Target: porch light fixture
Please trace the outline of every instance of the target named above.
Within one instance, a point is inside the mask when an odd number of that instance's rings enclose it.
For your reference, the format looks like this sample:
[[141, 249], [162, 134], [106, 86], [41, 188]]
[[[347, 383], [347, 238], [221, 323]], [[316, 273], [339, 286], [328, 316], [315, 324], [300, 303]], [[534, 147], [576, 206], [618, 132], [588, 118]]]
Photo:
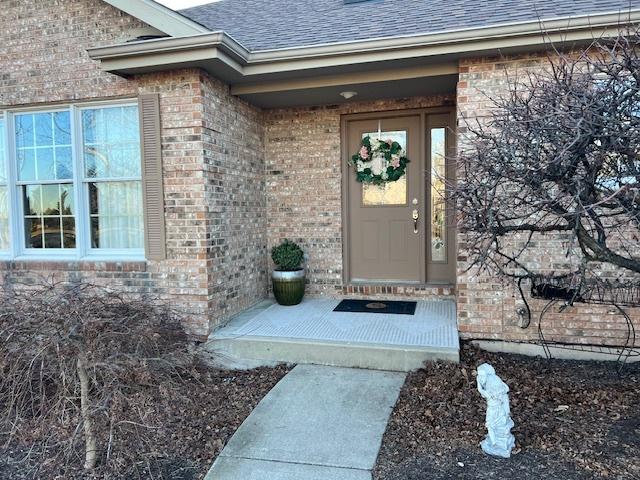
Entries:
[[345, 92], [341, 92], [340, 95], [347, 100], [352, 98], [357, 95], [357, 92], [353, 91], [343, 91]]

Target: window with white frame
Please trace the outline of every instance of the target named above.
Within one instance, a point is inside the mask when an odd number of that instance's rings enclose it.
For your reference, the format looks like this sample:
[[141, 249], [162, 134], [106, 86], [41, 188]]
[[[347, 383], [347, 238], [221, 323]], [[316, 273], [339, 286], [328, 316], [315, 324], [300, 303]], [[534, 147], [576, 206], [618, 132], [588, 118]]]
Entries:
[[9, 234], [9, 202], [8, 189], [7, 160], [5, 140], [6, 136], [6, 126], [4, 117], [0, 116], [0, 253], [4, 253], [8, 252], [10, 247]]
[[[93, 255], [142, 255], [144, 243], [141, 174], [140, 139], [138, 124], [138, 107], [134, 103], [61, 108], [44, 111], [26, 111], [10, 112], [6, 120], [12, 119], [13, 132], [1, 136], [10, 140], [6, 155], [13, 168], [15, 189], [7, 188], [12, 182], [5, 180], [5, 204], [16, 205], [13, 221], [21, 235], [14, 235], [16, 254], [62, 255], [82, 257]], [[0, 168], [0, 250], [2, 246], [2, 194], [3, 176]]]
[[18, 189], [22, 207], [25, 249], [50, 249], [59, 250], [76, 248], [76, 236], [71, 125], [70, 111], [64, 111], [26, 113], [16, 114], [14, 118], [15, 138], [15, 154]]
[[143, 228], [140, 143], [138, 124], [138, 110], [136, 106], [119, 106], [108, 108], [88, 108], [81, 110], [84, 169], [83, 174], [83, 187], [88, 196], [89, 202], [90, 240], [92, 249], [142, 249], [144, 244]]

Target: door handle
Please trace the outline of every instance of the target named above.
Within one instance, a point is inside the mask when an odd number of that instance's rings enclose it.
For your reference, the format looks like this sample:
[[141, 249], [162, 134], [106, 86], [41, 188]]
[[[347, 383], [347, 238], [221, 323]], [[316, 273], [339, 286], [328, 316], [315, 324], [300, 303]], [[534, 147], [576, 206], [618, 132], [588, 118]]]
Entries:
[[414, 209], [412, 213], [412, 217], [414, 224], [414, 234], [417, 234], [418, 232], [418, 224], [419, 214], [417, 209]]

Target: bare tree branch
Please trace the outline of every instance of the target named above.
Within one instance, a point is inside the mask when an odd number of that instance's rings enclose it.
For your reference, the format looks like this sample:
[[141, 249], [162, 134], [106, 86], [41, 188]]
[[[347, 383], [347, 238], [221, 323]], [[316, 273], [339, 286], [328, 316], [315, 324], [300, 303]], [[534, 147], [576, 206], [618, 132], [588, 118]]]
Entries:
[[[640, 41], [640, 31], [636, 28], [623, 31], [614, 39], [597, 39], [584, 51], [565, 53], [555, 49], [547, 65], [522, 77], [508, 79], [509, 91], [505, 96], [491, 99], [494, 108], [490, 117], [467, 122], [468, 133], [458, 155], [458, 179], [453, 188], [458, 209], [458, 226], [464, 233], [471, 266], [513, 279], [546, 275], [594, 275], [599, 266], [606, 264], [618, 267], [632, 276], [640, 272], [640, 61], [637, 45]], [[549, 272], [549, 266], [534, 265], [527, 259], [551, 238], [561, 238], [568, 247], [564, 255], [564, 264], [555, 272]], [[562, 255], [554, 251], [554, 259]]]

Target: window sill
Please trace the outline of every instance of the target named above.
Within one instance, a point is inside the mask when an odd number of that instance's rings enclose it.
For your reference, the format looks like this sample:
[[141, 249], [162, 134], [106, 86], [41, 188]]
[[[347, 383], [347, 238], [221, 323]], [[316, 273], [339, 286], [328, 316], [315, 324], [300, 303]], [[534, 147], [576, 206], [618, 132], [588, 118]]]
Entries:
[[21, 255], [15, 257], [5, 256], [7, 257], [0, 256], [0, 260], [9, 261], [29, 262], [74, 263], [142, 263], [146, 264], [147, 260], [142, 256], [112, 256], [106, 255], [102, 256], [98, 255], [93, 255], [81, 257], [73, 256], [61, 256], [25, 255]]
[[98, 255], [89, 255], [79, 259], [78, 261], [83, 262], [97, 262], [120, 263], [147, 263], [147, 259], [143, 256], [139, 256], [135, 255], [129, 256], [124, 255], [122, 256]]
[[0, 270], [6, 270], [44, 272], [85, 272], [91, 274], [99, 272], [110, 272], [116, 274], [138, 272], [146, 272], [148, 268], [148, 263], [144, 258], [136, 257], [121, 257], [117, 258], [111, 257], [85, 257], [80, 259], [76, 257], [53, 257], [31, 256], [32, 255], [9, 258], [0, 258]]

